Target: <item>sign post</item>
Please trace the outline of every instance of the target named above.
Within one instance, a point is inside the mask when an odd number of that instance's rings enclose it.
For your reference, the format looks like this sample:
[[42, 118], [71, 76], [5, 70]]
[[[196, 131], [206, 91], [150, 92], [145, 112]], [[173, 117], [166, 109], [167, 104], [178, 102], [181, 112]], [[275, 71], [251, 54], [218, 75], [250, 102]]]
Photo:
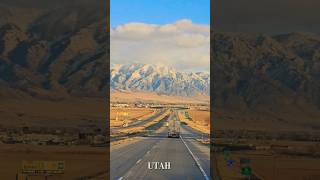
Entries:
[[250, 159], [244, 158], [240, 158], [241, 174], [247, 177], [248, 177], [249, 180], [250, 180], [250, 179], [252, 175], [252, 168], [250, 166]]
[[22, 174], [29, 176], [44, 176], [46, 180], [48, 179], [48, 176], [59, 175], [64, 174], [65, 168], [65, 161], [23, 161], [22, 164]]

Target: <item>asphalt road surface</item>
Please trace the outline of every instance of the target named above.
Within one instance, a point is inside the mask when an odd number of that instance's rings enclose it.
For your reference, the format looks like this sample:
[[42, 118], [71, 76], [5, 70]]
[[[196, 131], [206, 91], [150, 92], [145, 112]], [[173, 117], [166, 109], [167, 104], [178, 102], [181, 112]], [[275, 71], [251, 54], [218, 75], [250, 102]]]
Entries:
[[123, 129], [121, 130], [128, 128], [137, 127], [147, 123], [162, 115], [165, 111], [166, 110], [160, 110], [160, 111], [150, 117], [147, 118], [142, 120], [138, 120], [132, 123], [128, 124], [128, 126], [126, 127], [115, 127], [111, 128], [111, 131], [118, 131], [116, 130]]
[[[157, 179], [170, 180], [183, 179], [187, 180], [190, 179], [194, 180], [209, 179], [210, 171], [210, 151], [209, 147], [198, 142], [191, 137], [194, 135], [200, 135], [196, 132], [184, 125], [180, 125], [180, 138], [168, 138], [167, 135], [168, 127], [163, 127], [148, 137], [140, 137], [133, 141], [117, 145], [111, 146], [111, 179], [114, 180], [122, 179], [135, 180], [151, 179], [159, 180]], [[162, 166], [159, 164], [165, 165], [165, 162], [170, 162], [170, 169], [165, 169], [169, 166]], [[152, 162], [159, 162], [158, 167], [152, 166]], [[168, 119], [172, 119], [175, 113]], [[150, 166], [148, 167], [148, 162]]]

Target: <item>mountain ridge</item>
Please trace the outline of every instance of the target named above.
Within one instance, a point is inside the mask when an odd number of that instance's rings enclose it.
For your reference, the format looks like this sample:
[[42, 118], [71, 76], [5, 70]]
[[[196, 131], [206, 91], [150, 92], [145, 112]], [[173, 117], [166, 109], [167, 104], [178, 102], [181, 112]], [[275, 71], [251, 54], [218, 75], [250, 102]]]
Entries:
[[44, 3], [39, 0], [33, 0], [34, 6], [30, 7], [30, 3], [19, 0], [0, 2], [1, 15], [0, 20], [0, 96], [30, 96], [40, 98], [59, 99], [71, 96], [105, 96], [107, 78], [106, 72], [107, 44], [108, 40], [105, 15], [104, 1], [100, 0], [89, 1], [85, 0], [77, 1], [63, 1], [64, 6], [61, 6], [61, 0], [48, 3]]
[[184, 96], [188, 96], [205, 95], [209, 96], [210, 90], [210, 74], [205, 72], [185, 72], [177, 71], [173, 68], [162, 65], [135, 63], [130, 64], [114, 64], [110, 71], [111, 75], [110, 80], [110, 85], [111, 89], [119, 90], [136, 91], [154, 92], [160, 94], [167, 95]]
[[283, 97], [293, 96], [296, 99], [303, 99], [320, 108], [320, 78], [319, 74], [320, 66], [320, 35], [308, 33], [293, 33], [273, 36], [260, 34], [222, 33], [217, 33], [214, 37], [214, 49], [213, 54], [214, 64], [213, 68], [214, 86], [213, 95], [216, 100], [214, 103], [225, 105], [233, 101], [231, 97], [237, 97], [249, 107], [254, 107], [259, 104], [271, 104], [267, 102], [268, 98], [262, 99], [260, 98], [277, 94]]

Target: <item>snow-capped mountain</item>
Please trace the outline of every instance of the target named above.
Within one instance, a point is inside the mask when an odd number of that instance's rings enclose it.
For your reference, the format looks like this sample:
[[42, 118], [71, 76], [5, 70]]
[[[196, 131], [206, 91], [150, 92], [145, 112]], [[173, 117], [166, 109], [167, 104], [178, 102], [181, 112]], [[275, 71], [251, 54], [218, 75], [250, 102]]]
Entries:
[[155, 92], [159, 94], [172, 95], [184, 96], [205, 95], [209, 95], [210, 89], [210, 74], [206, 72], [178, 72], [173, 68], [160, 65], [140, 64], [136, 63], [134, 64], [116, 64], [112, 66], [111, 71], [111, 81], [110, 79], [111, 88], [115, 90], [142, 91], [151, 92]]

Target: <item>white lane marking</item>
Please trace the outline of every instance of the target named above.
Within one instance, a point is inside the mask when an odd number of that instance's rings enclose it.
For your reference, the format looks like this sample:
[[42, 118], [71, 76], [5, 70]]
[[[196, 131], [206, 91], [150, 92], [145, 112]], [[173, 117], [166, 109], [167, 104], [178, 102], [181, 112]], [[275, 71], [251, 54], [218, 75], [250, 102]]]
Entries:
[[123, 177], [119, 177], [121, 178], [118, 178], [118, 180], [123, 180]]
[[140, 163], [142, 159], [139, 159], [136, 163], [136, 164]]
[[196, 163], [196, 164], [200, 170], [205, 179], [205, 180], [209, 180], [209, 178], [200, 164], [197, 157], [194, 155], [188, 146], [183, 139], [181, 135], [180, 138], [188, 150], [188, 152], [189, 152]]
[[[139, 162], [144, 158], [146, 154], [142, 156], [141, 159], [138, 160], [135, 165], [132, 166], [127, 173], [124, 174], [123, 178], [125, 179], [131, 176], [132, 172], [131, 173], [132, 169], [134, 169]], [[155, 143], [149, 150], [149, 152], [148, 150], [149, 154], [152, 149], [153, 147], [154, 149], [154, 145], [155, 146], [159, 143]]]

